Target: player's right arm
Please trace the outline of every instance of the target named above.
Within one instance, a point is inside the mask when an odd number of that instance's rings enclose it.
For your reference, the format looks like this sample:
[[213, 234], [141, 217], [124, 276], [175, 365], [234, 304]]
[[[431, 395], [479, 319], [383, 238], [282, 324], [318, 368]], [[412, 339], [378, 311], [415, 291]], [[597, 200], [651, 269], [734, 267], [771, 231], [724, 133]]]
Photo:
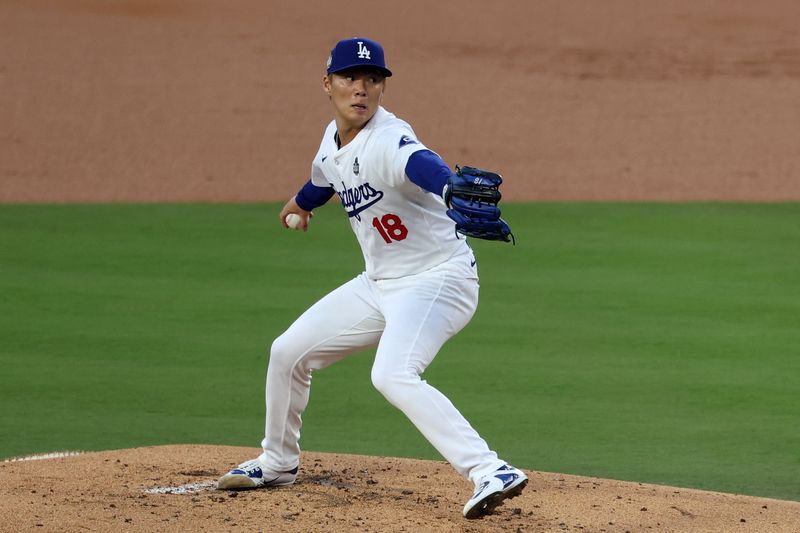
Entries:
[[306, 231], [308, 224], [308, 220], [312, 215], [312, 210], [323, 205], [332, 197], [335, 192], [332, 187], [319, 187], [314, 185], [310, 179], [300, 190], [300, 191], [285, 204], [279, 215], [280, 222], [283, 227], [289, 229], [285, 218], [290, 214], [296, 214], [301, 217], [303, 221], [300, 229]]

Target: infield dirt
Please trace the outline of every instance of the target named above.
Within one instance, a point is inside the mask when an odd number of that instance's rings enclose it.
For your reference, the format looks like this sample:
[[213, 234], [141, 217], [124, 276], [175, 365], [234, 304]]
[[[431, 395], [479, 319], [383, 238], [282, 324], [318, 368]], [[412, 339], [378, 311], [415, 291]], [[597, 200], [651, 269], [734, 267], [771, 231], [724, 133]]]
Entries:
[[449, 162], [497, 170], [505, 177], [504, 198], [515, 200], [800, 200], [800, 23], [800, 2], [784, 0], [714, 2], [693, 0], [580, 2], [511, 0], [496, 6], [475, 0], [409, 0], [348, 7], [329, 1], [100, 0], [0, 1], [0, 202], [239, 201], [286, 200], [308, 179], [310, 163], [332, 111], [320, 85], [328, 52], [340, 38], [361, 34], [382, 41], [394, 75], [389, 81], [383, 104], [413, 125], [421, 140]]
[[[329, 531], [341, 532], [436, 531], [456, 532], [504, 531], [667, 532], [800, 532], [800, 503], [533, 471], [528, 471], [531, 481], [523, 493], [481, 520], [466, 521], [460, 513], [473, 488], [445, 462], [304, 452], [300, 472], [297, 484], [279, 489], [233, 492], [213, 490], [213, 482], [230, 467], [259, 453], [258, 449], [214, 446], [163, 446], [91, 453], [71, 457], [0, 464], [0, 528], [4, 531]], [[186, 484], [199, 489], [175, 494]]]

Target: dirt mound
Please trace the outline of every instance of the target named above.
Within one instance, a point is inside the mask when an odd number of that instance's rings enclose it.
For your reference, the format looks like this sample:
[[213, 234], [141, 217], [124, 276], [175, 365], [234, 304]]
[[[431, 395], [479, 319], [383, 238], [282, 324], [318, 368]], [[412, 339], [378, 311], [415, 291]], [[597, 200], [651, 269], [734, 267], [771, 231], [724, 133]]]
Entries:
[[0, 529], [6, 531], [238, 531], [576, 531], [692, 531], [800, 531], [800, 503], [668, 487], [530, 471], [531, 481], [522, 495], [480, 520], [468, 521], [461, 517], [461, 508], [473, 489], [445, 462], [307, 452], [303, 454], [300, 477], [295, 485], [278, 489], [243, 492], [215, 491], [213, 482], [231, 466], [258, 454], [258, 449], [216, 446], [174, 445], [101, 452], [0, 464]]

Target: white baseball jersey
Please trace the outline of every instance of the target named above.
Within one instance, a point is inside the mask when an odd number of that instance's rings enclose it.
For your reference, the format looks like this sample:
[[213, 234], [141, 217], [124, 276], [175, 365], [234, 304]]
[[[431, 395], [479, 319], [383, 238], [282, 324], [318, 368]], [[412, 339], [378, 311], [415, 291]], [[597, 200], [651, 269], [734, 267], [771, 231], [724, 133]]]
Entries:
[[406, 162], [414, 152], [427, 149], [416, 137], [411, 126], [380, 106], [374, 116], [350, 143], [339, 149], [335, 140], [336, 124], [332, 120], [326, 129], [318, 152], [312, 164], [311, 180], [315, 186], [334, 188], [350, 218], [351, 225], [364, 255], [367, 275], [373, 279], [390, 279], [416, 274], [437, 266], [453, 256], [470, 253], [466, 240], [456, 236], [453, 221], [445, 215], [446, 207], [441, 197], [426, 191], [410, 181], [405, 173]]

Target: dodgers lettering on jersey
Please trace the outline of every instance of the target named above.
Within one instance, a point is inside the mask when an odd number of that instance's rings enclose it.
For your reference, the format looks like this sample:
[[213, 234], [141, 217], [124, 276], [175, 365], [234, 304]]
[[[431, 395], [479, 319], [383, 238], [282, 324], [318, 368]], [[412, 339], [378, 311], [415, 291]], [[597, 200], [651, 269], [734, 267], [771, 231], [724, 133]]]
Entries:
[[327, 127], [318, 152], [312, 164], [311, 182], [320, 187], [332, 186], [338, 195], [362, 250], [367, 274], [374, 279], [390, 279], [416, 274], [437, 266], [454, 256], [471, 252], [465, 240], [457, 238], [452, 220], [447, 217], [444, 201], [438, 196], [424, 190], [411, 182], [405, 174], [405, 168], [409, 158], [414, 152], [427, 149], [416, 137], [410, 126], [380, 106], [375, 115], [350, 143], [339, 149], [335, 140], [336, 125], [334, 120]]
[[[349, 217], [360, 217], [360, 213], [382, 199], [384, 195], [383, 191], [376, 190], [367, 182], [355, 188], [346, 188], [343, 181], [341, 191], [337, 189], [343, 206], [348, 213]], [[355, 170], [358, 169], [357, 157], [354, 165], [354, 174], [358, 174]]]

